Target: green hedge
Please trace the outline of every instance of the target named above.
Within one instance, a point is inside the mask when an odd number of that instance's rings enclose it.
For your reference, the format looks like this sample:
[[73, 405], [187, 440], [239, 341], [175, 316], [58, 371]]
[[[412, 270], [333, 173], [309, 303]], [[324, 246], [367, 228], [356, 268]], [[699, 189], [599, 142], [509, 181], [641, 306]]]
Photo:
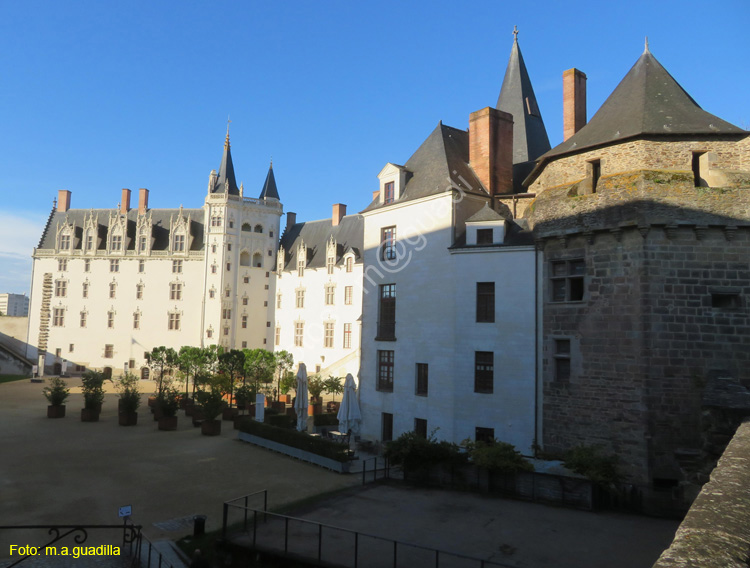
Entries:
[[272, 426], [287, 429], [291, 429], [295, 427], [296, 423], [296, 418], [294, 415], [278, 414], [273, 414], [269, 415], [265, 415], [264, 422]]
[[339, 422], [336, 413], [321, 413], [313, 416], [313, 420], [314, 426], [318, 426], [322, 427], [327, 426], [338, 426]]
[[348, 446], [317, 437], [313, 437], [293, 429], [285, 429], [265, 424], [252, 420], [247, 419], [241, 421], [239, 427], [240, 431], [275, 442], [306, 451], [340, 462], [349, 461]]

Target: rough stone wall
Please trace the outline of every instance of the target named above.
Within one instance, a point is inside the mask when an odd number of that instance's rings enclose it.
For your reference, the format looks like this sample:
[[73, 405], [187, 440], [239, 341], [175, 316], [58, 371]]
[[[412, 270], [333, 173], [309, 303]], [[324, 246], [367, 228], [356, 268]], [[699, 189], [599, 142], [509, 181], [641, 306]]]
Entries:
[[747, 466], [750, 455], [750, 423], [741, 425], [712, 473], [710, 482], [704, 486], [677, 532], [671, 546], [661, 555], [653, 568], [747, 568], [750, 555], [750, 502], [747, 498], [747, 489], [750, 485], [750, 470]]
[[600, 160], [602, 177], [624, 172], [643, 169], [692, 171], [692, 152], [711, 152], [716, 154], [709, 167], [721, 170], [750, 172], [750, 137], [739, 142], [732, 140], [695, 140], [691, 141], [647, 140], [635, 140], [563, 157], [548, 163], [542, 172], [528, 188], [529, 192], [538, 193], [547, 189], [578, 182], [590, 175], [587, 169], [588, 163], [593, 160]]
[[[544, 252], [544, 285], [543, 439], [545, 451], [558, 452], [579, 444], [596, 444], [620, 456], [622, 470], [631, 482], [646, 484], [657, 478], [686, 482], [703, 464], [694, 462], [702, 446], [701, 414], [706, 381], [721, 375], [738, 384], [750, 384], [750, 190], [715, 191], [652, 178], [663, 173], [641, 172], [629, 181], [585, 197], [573, 197], [563, 188], [542, 193], [526, 214]], [[585, 259], [584, 300], [565, 303], [551, 302], [550, 275], [552, 260]], [[571, 380], [554, 381], [555, 341], [558, 337], [571, 340]], [[711, 294], [738, 294], [741, 303], [736, 307], [714, 307]]]

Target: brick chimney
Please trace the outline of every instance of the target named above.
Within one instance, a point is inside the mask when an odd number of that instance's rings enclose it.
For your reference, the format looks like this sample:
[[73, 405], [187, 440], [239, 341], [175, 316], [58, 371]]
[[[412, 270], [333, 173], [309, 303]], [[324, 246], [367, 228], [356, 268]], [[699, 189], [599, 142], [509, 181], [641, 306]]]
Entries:
[[512, 167], [513, 151], [513, 119], [511, 114], [489, 107], [471, 113], [469, 129], [470, 155], [470, 164], [487, 191], [492, 195], [512, 193], [513, 189]]
[[372, 192], [372, 197], [373, 201], [379, 199], [380, 194], [380, 190], [378, 190]]
[[139, 215], [145, 214], [148, 208], [148, 204], [149, 190], [145, 188], [139, 188], [139, 202], [138, 211]]
[[122, 195], [120, 207], [120, 212], [126, 215], [130, 208], [131, 190], [124, 188], [122, 190]]
[[296, 213], [292, 212], [287, 212], [286, 217], [286, 226], [285, 231], [290, 229], [295, 223], [296, 225]]
[[332, 226], [338, 226], [342, 218], [346, 215], [346, 211], [347, 205], [338, 203], [333, 205], [332, 216]]
[[65, 212], [70, 209], [71, 197], [71, 192], [68, 190], [58, 190], [58, 195], [57, 212]]
[[568, 139], [585, 125], [587, 121], [586, 102], [586, 75], [578, 69], [573, 68], [563, 72], [563, 102], [564, 140]]

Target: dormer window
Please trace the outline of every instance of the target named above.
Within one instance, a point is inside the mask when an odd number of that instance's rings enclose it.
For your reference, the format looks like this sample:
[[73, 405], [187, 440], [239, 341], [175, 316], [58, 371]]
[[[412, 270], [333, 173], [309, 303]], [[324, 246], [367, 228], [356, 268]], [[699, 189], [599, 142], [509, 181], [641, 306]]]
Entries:
[[143, 235], [139, 237], [139, 242], [138, 249], [140, 253], [143, 253], [147, 251], [147, 237]]
[[352, 258], [351, 256], [346, 258], [345, 264], [346, 270], [347, 273], [351, 273], [353, 270], [353, 256]]
[[70, 248], [70, 235], [68, 234], [62, 234], [60, 237], [60, 250], [69, 250]]
[[111, 250], [114, 251], [121, 251], [122, 249], [122, 236], [120, 235], [113, 235], [111, 241]]
[[477, 229], [477, 245], [486, 245], [493, 244], [493, 228], [485, 228], [483, 229]]
[[499, 245], [504, 243], [506, 230], [506, 221], [501, 215], [485, 204], [483, 208], [466, 220], [466, 245], [473, 246], [482, 246]]
[[384, 204], [388, 204], [393, 202], [395, 198], [394, 182], [389, 182], [384, 184]]
[[390, 204], [399, 199], [406, 184], [407, 170], [402, 166], [390, 163], [388, 163], [379, 174], [380, 186], [379, 199], [381, 204]]
[[175, 234], [173, 240], [173, 252], [185, 252], [185, 234]]

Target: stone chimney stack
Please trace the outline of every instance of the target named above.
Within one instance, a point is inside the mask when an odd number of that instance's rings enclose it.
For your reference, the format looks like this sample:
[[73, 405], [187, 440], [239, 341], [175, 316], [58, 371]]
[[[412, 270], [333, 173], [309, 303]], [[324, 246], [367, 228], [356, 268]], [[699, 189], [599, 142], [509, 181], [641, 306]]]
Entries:
[[122, 195], [120, 208], [120, 212], [126, 215], [130, 208], [131, 189], [122, 188]]
[[342, 218], [346, 215], [346, 211], [347, 205], [338, 203], [333, 205], [332, 216], [332, 226], [338, 226]]
[[71, 199], [71, 192], [68, 190], [58, 190], [58, 195], [57, 212], [65, 212], [70, 209]]
[[287, 212], [286, 217], [286, 226], [285, 231], [288, 231], [295, 223], [296, 225], [296, 213], [292, 212]]
[[148, 208], [148, 204], [149, 190], [145, 188], [139, 188], [139, 202], [138, 211], [139, 215], [145, 214]]
[[373, 201], [379, 198], [380, 194], [380, 190], [378, 190], [372, 192], [372, 197]]
[[564, 140], [567, 140], [583, 127], [587, 122], [586, 99], [586, 75], [578, 69], [573, 68], [563, 72], [563, 102]]
[[470, 165], [487, 191], [492, 195], [512, 193], [513, 189], [513, 118], [510, 114], [491, 107], [487, 107], [478, 111], [471, 113], [469, 129], [470, 155]]

